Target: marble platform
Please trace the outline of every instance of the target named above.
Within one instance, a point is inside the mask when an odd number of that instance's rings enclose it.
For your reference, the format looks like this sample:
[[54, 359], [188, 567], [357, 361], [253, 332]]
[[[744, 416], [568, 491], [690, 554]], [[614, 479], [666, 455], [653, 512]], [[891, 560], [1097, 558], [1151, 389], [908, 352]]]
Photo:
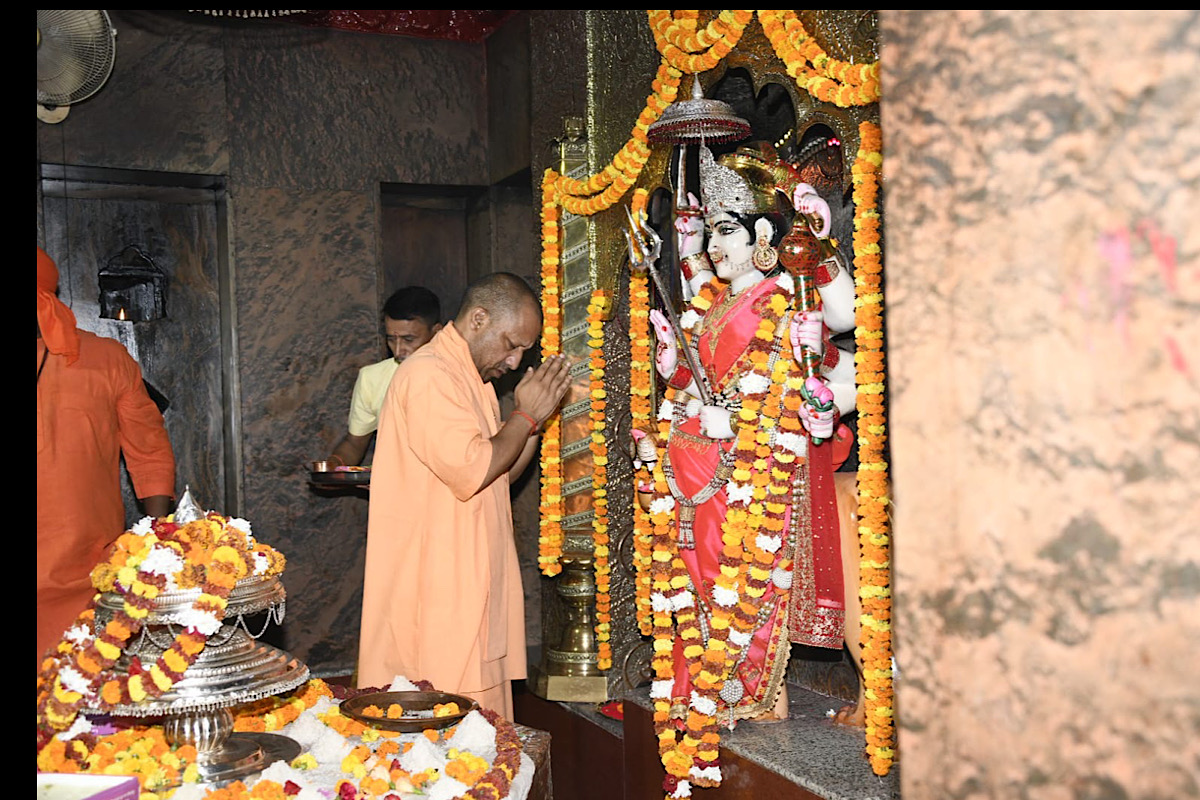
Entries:
[[[748, 797], [794, 798], [799, 800], [896, 800], [900, 797], [899, 764], [883, 779], [873, 774], [865, 755], [862, 731], [835, 726], [826, 713], [843, 705], [844, 701], [789, 684], [789, 720], [769, 724], [741, 723], [735, 730], [723, 732], [721, 756], [725, 778], [722, 788], [703, 791], [710, 800], [732, 800]], [[595, 703], [547, 703], [568, 720], [554, 723], [545, 708], [538, 712], [539, 726], [559, 729], [553, 734], [557, 747], [583, 746], [590, 753], [580, 764], [582, 769], [591, 769], [587, 759], [612, 760], [599, 768], [608, 778], [604, 790], [586, 796], [622, 797], [626, 800], [661, 797], [662, 768], [659, 764], [651, 724], [652, 710], [647, 687], [626, 694], [624, 722], [599, 714]], [[569, 764], [577, 763], [571, 755], [562, 752], [555, 757]], [[609, 741], [615, 743], [620, 753], [608, 755]], [[592, 738], [578, 732], [587, 727], [597, 732]], [[523, 705], [517, 702], [517, 717], [521, 717]]]
[[[723, 762], [727, 751], [782, 777], [824, 800], [893, 800], [899, 797], [899, 767], [895, 766], [887, 776], [880, 778], [873, 773], [864, 752], [864, 737], [862, 731], [835, 725], [829, 719], [826, 712], [843, 706], [842, 701], [789, 684], [789, 719], [773, 723], [741, 723], [732, 731], [723, 732], [721, 742]], [[652, 712], [647, 687], [628, 693], [625, 699], [627, 721], [630, 703]]]

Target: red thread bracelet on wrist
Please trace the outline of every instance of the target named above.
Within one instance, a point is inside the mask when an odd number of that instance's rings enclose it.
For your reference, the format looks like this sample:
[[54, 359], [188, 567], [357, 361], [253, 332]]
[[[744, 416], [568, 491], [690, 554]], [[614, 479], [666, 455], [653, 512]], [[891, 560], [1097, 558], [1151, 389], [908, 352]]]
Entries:
[[525, 412], [518, 409], [514, 409], [513, 414], [522, 416], [529, 421], [531, 427], [528, 435], [532, 436], [540, 429], [540, 424], [532, 416]]

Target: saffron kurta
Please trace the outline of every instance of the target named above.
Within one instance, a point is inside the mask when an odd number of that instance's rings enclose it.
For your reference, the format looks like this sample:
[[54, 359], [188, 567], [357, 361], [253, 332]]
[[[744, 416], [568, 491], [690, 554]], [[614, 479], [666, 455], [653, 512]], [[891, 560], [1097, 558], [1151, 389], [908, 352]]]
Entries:
[[451, 322], [398, 367], [384, 402], [373, 465], [358, 673], [359, 686], [387, 686], [397, 674], [431, 681], [438, 690], [472, 695], [484, 705], [511, 718], [511, 696], [507, 682], [526, 675], [523, 598], [513, 532], [507, 473], [476, 493], [486, 474], [492, 451], [491, 439], [502, 426], [495, 389], [480, 378], [465, 341]]
[[[139, 367], [120, 343], [79, 330], [80, 359], [68, 366], [63, 356], [48, 354], [37, 383], [37, 645], [39, 660], [46, 648], [53, 645], [94, 595], [89, 576], [107, 546], [123, 533], [126, 521], [120, 485], [119, 458], [123, 454], [137, 497], [174, 495], [174, 458], [161, 413], [147, 394]], [[37, 357], [41, 364], [45, 345], [39, 338]]]

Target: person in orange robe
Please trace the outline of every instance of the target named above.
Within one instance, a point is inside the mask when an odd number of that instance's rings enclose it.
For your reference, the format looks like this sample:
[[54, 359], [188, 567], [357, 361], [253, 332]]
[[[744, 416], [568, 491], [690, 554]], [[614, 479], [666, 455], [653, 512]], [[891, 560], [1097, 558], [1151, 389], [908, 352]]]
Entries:
[[569, 381], [567, 360], [556, 356], [527, 371], [514, 391], [515, 411], [503, 422], [492, 381], [518, 366], [524, 352], [539, 339], [541, 316], [537, 297], [520, 276], [495, 272], [468, 287], [457, 318], [399, 366], [384, 400], [373, 468], [358, 672], [359, 687], [387, 687], [396, 675], [430, 681], [437, 690], [465, 695], [512, 719], [511, 680], [526, 677], [523, 596], [513, 533], [509, 492], [510, 478], [524, 471], [536, 449], [538, 428], [560, 403]]
[[150, 515], [164, 516], [170, 513], [176, 466], [161, 414], [146, 390], [139, 367], [120, 343], [77, 329], [73, 313], [57, 297], [58, 271], [52, 259], [39, 247], [37, 253], [37, 642], [39, 667], [47, 648], [53, 647], [94, 595], [89, 575], [107, 548], [125, 529], [125, 513], [120, 485], [119, 459], [123, 455], [137, 495]]

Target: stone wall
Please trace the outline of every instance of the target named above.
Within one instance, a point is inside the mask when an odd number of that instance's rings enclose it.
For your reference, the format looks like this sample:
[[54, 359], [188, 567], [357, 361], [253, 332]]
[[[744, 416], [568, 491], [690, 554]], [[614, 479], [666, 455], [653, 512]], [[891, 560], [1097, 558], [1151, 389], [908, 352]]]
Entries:
[[1196, 602], [1200, 583], [1200, 492], [1200, 357], [1194, 345], [1200, 335], [1200, 228], [1193, 220], [1200, 187], [1200, 25], [1196, 12], [882, 12], [885, 235], [895, 531], [894, 551], [901, 771], [906, 798], [1197, 798], [1200, 631]]

